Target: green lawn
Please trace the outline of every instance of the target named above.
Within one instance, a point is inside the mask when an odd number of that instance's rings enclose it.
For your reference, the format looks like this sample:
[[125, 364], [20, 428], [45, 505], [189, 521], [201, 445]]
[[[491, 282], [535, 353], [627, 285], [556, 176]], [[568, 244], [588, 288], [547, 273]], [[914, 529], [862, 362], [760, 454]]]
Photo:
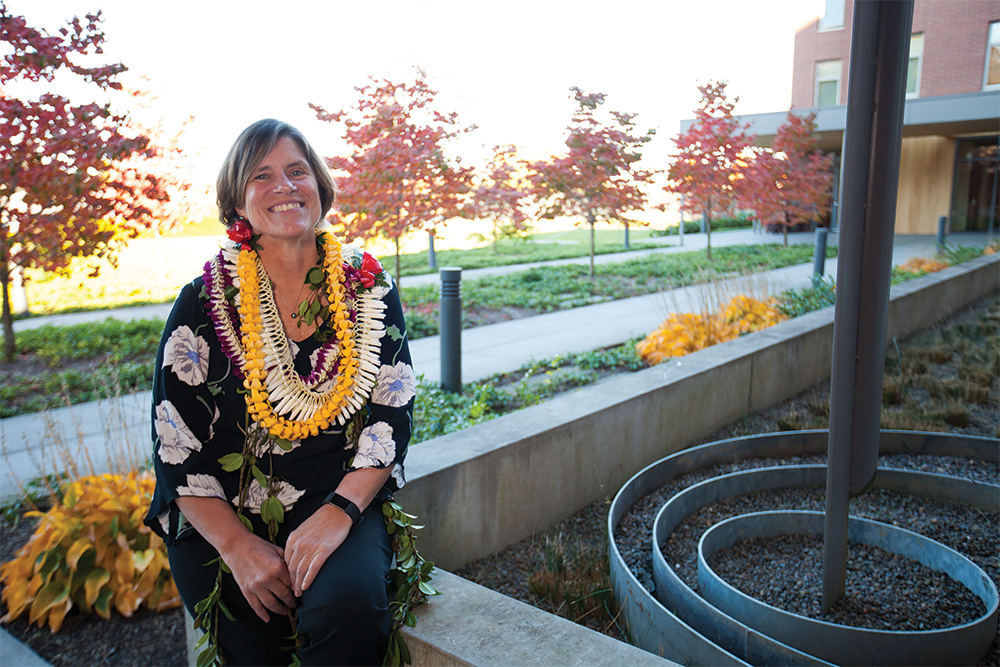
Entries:
[[[471, 269], [588, 256], [590, 251], [590, 238], [588, 229], [575, 229], [566, 231], [534, 234], [529, 238], [521, 240], [502, 239], [494, 249], [492, 244], [466, 249], [439, 250], [435, 253], [437, 266], [459, 266], [465, 269]], [[606, 254], [624, 251], [624, 233], [621, 227], [595, 230], [595, 254]], [[400, 255], [401, 276], [417, 275], [435, 272], [429, 267], [428, 252], [424, 251]], [[648, 228], [630, 230], [630, 248], [634, 250], [657, 247], [662, 245], [651, 240], [652, 229]], [[382, 254], [379, 258], [389, 271], [394, 271], [395, 257], [391, 254]]]

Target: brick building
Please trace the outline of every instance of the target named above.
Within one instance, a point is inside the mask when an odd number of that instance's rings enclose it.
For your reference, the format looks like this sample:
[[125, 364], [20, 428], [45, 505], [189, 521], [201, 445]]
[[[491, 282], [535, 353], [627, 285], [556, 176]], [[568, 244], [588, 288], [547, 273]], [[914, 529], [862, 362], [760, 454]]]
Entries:
[[[950, 231], [996, 231], [1000, 221], [1000, 197], [997, 189], [1000, 172], [1000, 2], [995, 0], [915, 0], [907, 79], [907, 87], [895, 232], [902, 234], [936, 234], [939, 216], [949, 216]], [[856, 0], [825, 0], [821, 17], [797, 31], [793, 61], [791, 109], [795, 112], [817, 112], [817, 130], [821, 147], [839, 157], [845, 125], [853, 9]], [[751, 123], [761, 145], [769, 144], [787, 111], [741, 117]]]

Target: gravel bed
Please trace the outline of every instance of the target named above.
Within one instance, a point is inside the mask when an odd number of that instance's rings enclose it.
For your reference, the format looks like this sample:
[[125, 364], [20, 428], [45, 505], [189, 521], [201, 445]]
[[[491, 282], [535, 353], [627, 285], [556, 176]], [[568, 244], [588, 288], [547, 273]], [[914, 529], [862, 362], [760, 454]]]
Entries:
[[987, 612], [985, 606], [969, 589], [942, 573], [930, 569], [917, 562], [868, 545], [849, 544], [846, 563], [846, 595], [825, 614], [821, 611], [823, 544], [822, 537], [792, 535], [768, 539], [752, 539], [714, 553], [708, 562], [717, 575], [746, 594], [793, 613], [847, 626], [909, 632], [948, 628], [974, 621]]
[[[713, 566], [723, 578], [747, 594], [785, 610], [815, 618], [851, 626], [893, 630], [912, 630], [950, 627], [976, 619], [986, 611], [980, 600], [962, 585], [911, 560], [879, 550], [857, 546], [849, 551], [846, 595], [827, 615], [821, 613], [822, 539], [784, 538], [743, 542], [719, 554]], [[958, 505], [905, 496], [885, 489], [874, 489], [852, 500], [849, 513], [915, 531], [963, 553], [980, 567], [1000, 586], [1000, 515]], [[660, 546], [665, 559], [687, 585], [697, 592], [697, 543], [703, 533], [711, 526], [731, 516], [757, 511], [792, 509], [824, 511], [825, 489], [817, 487], [766, 492], [719, 500], [689, 515]], [[714, 466], [678, 478], [638, 502], [620, 523], [614, 538], [627, 565], [648, 590], [653, 591], [651, 530], [656, 513], [671, 496], [697, 482], [729, 472], [773, 466], [825, 463], [825, 456], [779, 459], [756, 459]], [[880, 458], [881, 466], [953, 475], [993, 484], [1000, 482], [1000, 467], [975, 460], [934, 456], [896, 455]], [[984, 664], [997, 664], [996, 643]]]

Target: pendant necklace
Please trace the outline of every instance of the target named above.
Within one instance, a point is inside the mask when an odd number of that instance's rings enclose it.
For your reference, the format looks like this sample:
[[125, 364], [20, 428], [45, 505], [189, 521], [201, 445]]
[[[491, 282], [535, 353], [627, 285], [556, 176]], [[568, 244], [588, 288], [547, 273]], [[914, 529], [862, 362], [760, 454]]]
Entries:
[[[277, 292], [272, 281], [272, 293], [276, 294], [291, 312], [290, 316], [293, 320], [298, 318], [298, 310], [290, 305], [284, 298], [281, 294]], [[304, 282], [298, 293], [297, 300], [301, 295], [306, 283]]]

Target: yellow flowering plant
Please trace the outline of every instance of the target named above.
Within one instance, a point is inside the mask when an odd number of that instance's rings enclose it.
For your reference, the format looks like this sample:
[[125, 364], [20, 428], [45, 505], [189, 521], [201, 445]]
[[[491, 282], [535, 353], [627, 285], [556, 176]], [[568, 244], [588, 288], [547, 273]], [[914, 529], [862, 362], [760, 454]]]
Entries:
[[25, 514], [41, 519], [32, 537], [13, 560], [0, 565], [0, 581], [3, 585], [2, 598], [7, 610], [0, 622], [9, 622], [27, 613], [29, 622], [57, 633], [67, 615], [74, 607], [85, 613], [94, 612], [107, 620], [113, 610], [128, 618], [142, 605], [157, 611], [179, 607], [182, 602], [172, 578], [164, 542], [143, 523], [155, 485], [153, 475], [143, 471], [123, 474], [86, 475], [67, 485], [62, 500], [46, 512], [32, 511]]
[[923, 274], [937, 272], [949, 267], [948, 263], [921, 257], [916, 257], [907, 260], [899, 265], [897, 269], [916, 274]]
[[657, 328], [636, 345], [637, 352], [650, 365], [656, 365], [668, 359], [681, 356], [770, 326], [788, 318], [777, 309], [775, 300], [762, 301], [745, 295], [738, 295], [716, 312], [699, 314], [685, 313], [673, 313]]

